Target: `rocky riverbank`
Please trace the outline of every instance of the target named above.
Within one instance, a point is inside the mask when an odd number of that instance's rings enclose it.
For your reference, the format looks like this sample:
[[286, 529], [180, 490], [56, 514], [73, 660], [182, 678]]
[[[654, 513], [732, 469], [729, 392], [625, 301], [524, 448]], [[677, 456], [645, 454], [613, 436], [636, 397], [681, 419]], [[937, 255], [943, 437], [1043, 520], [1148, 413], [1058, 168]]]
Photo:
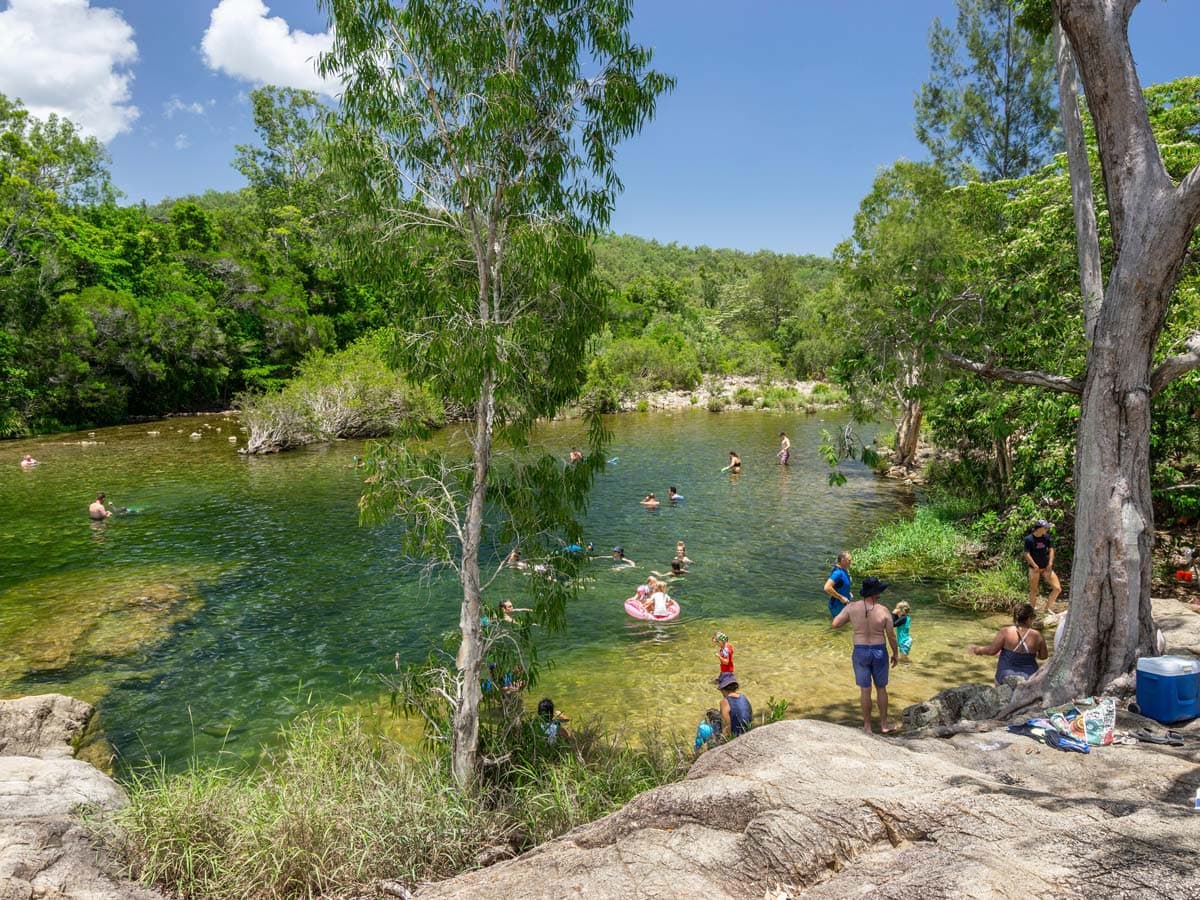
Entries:
[[74, 758], [73, 745], [82, 734], [92, 714], [92, 706], [62, 695], [42, 695], [0, 702], [0, 900], [161, 900], [161, 896], [123, 879], [78, 818], [82, 808], [98, 812], [119, 808], [126, 800], [121, 787], [90, 764]]
[[[905, 712], [907, 734], [890, 740], [826, 722], [794, 720], [758, 728], [736, 741], [701, 755], [683, 781], [641, 794], [621, 810], [518, 857], [444, 882], [411, 888], [392, 881], [377, 883], [359, 897], [468, 898], [656, 897], [757, 898], [884, 896], [895, 898], [1150, 896], [1181, 899], [1200, 896], [1200, 814], [1191, 809], [1200, 781], [1200, 719], [1180, 728], [1184, 745], [1115, 744], [1084, 755], [1066, 753], [1005, 730], [1002, 722], [961, 722], [960, 717], [990, 718], [1005, 698], [991, 687], [958, 687]], [[123, 880], [75, 818], [81, 806], [112, 810], [125, 801], [119, 787], [70, 751], [92, 711], [80, 701], [53, 695], [0, 703], [0, 899], [156, 900], [157, 895]], [[1184, 603], [1156, 599], [1154, 612], [1170, 653], [1200, 655], [1200, 617]], [[1122, 710], [1117, 728], [1162, 727]]]

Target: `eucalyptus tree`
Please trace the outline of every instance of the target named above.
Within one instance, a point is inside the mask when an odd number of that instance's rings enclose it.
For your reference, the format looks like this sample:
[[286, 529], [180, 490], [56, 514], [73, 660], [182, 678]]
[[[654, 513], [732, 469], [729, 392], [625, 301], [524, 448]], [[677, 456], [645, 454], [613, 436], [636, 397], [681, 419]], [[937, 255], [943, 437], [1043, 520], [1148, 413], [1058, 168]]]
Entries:
[[[672, 80], [649, 68], [652, 52], [631, 40], [631, 0], [321, 0], [334, 25], [335, 40], [318, 69], [343, 81], [344, 91], [333, 127], [333, 160], [350, 177], [351, 195], [369, 215], [373, 227], [356, 232], [355, 247], [399, 297], [394, 355], [411, 376], [469, 413], [469, 464], [460, 464], [451, 454], [402, 448], [379, 462], [364, 500], [367, 509], [389, 506], [407, 522], [406, 546], [455, 569], [461, 586], [460, 633], [453, 693], [452, 772], [464, 787], [476, 777], [482, 666], [481, 613], [485, 513], [499, 505], [512, 522], [561, 521], [583, 497], [589, 466], [564, 471], [544, 458], [524, 467], [513, 464], [497, 487], [493, 461], [500, 435], [520, 442], [536, 418], [553, 413], [579, 391], [587, 339], [602, 323], [602, 297], [590, 274], [589, 236], [607, 223], [620, 184], [614, 164], [615, 145], [641, 129]], [[561, 620], [561, 607], [552, 602], [540, 619]], [[565, 500], [554, 486], [565, 481], [575, 490]], [[406, 244], [404, 257], [391, 253], [402, 239]]]
[[843, 364], [840, 378], [849, 386], [856, 401], [874, 411], [895, 412], [895, 465], [910, 466], [915, 456], [926, 397], [936, 365], [936, 331], [941, 323], [953, 316], [953, 310], [973, 297], [967, 265], [975, 235], [959, 210], [961, 196], [952, 191], [943, 170], [927, 163], [900, 161], [880, 172], [856, 214], [852, 237], [835, 249], [846, 307], [840, 328], [849, 354]]
[[[1051, 13], [1071, 46], [1094, 125], [1113, 248], [1100, 302], [1089, 299], [1086, 286], [1080, 299], [1087, 345], [1085, 370], [1078, 377], [1034, 370], [1020, 371], [958, 356], [956, 364], [984, 375], [1078, 395], [1081, 399], [1075, 459], [1075, 550], [1072, 574], [1072, 609], [1050, 665], [1019, 692], [1014, 702], [1057, 701], [1095, 692], [1131, 669], [1138, 656], [1156, 652], [1149, 594], [1154, 536], [1150, 473], [1151, 412], [1154, 399], [1179, 378], [1200, 367], [1200, 327], [1165, 348], [1160, 346], [1178, 283], [1200, 221], [1200, 155], [1196, 137], [1200, 108], [1177, 95], [1159, 106], [1169, 134], [1159, 144], [1128, 42], [1128, 23], [1138, 0], [1056, 0]], [[1072, 166], [1071, 179], [1091, 176]], [[1075, 205], [1087, 200], [1076, 190]]]
[[1009, 0], [957, 0], [956, 26], [952, 31], [935, 18], [930, 30], [931, 74], [914, 101], [917, 138], [930, 149], [936, 163], [957, 177], [973, 168], [986, 180], [1007, 179], [1033, 172], [1047, 161], [1055, 149], [1054, 58], [1047, 38], [1018, 27], [1015, 10]]

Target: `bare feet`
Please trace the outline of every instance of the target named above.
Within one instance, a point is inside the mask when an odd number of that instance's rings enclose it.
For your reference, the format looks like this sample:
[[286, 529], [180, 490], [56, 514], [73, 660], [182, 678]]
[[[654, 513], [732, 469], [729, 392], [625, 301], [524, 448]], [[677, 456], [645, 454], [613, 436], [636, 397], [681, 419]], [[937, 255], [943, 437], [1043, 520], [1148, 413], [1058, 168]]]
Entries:
[[863, 726], [864, 733], [869, 734], [873, 734], [872, 728], [869, 723]]
[[881, 723], [881, 733], [885, 735], [889, 735], [897, 732], [901, 729], [891, 726], [886, 723]]

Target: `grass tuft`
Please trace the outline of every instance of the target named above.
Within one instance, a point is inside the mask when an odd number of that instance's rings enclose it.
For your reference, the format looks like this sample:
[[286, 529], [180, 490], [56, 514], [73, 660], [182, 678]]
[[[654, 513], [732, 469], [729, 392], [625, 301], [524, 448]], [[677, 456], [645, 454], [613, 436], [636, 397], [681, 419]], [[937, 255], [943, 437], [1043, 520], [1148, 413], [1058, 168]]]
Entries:
[[444, 878], [476, 866], [476, 856], [487, 847], [509, 843], [522, 850], [614, 810], [642, 791], [681, 778], [691, 757], [686, 747], [654, 733], [635, 748], [593, 726], [579, 725], [572, 739], [549, 747], [532, 726], [520, 733], [508, 764], [487, 770], [480, 791], [470, 795], [456, 790], [445, 755], [432, 750], [412, 750], [368, 731], [359, 719], [339, 713], [314, 713], [300, 717], [285, 729], [281, 745], [251, 770], [194, 764], [178, 775], [154, 767], [137, 772], [126, 786], [131, 803], [111, 819], [93, 825], [127, 862], [134, 877], [180, 898], [294, 898], [353, 894], [378, 879], [410, 883]]
[[921, 506], [911, 520], [898, 520], [880, 528], [867, 546], [854, 554], [856, 566], [862, 571], [919, 581], [929, 578], [946, 578], [965, 571], [978, 549], [969, 538], [931, 508]]

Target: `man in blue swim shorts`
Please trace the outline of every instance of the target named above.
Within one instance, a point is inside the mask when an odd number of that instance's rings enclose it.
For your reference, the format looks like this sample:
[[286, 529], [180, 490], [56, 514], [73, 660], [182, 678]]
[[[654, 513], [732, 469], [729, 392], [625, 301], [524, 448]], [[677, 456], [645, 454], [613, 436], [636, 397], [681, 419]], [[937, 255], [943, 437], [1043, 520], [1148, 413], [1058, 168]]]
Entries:
[[898, 648], [890, 609], [878, 602], [879, 597], [889, 584], [874, 577], [868, 577], [863, 581], [860, 592], [861, 599], [850, 603], [833, 619], [832, 627], [839, 628], [848, 622], [852, 623], [854, 631], [854, 645], [852, 660], [856, 683], [859, 687], [864, 731], [872, 734], [872, 684], [874, 684], [880, 715], [880, 726], [882, 734], [890, 734], [895, 730], [888, 723], [888, 697], [886, 687], [889, 680], [889, 660], [887, 645], [891, 648], [890, 665], [895, 666], [898, 661]]

